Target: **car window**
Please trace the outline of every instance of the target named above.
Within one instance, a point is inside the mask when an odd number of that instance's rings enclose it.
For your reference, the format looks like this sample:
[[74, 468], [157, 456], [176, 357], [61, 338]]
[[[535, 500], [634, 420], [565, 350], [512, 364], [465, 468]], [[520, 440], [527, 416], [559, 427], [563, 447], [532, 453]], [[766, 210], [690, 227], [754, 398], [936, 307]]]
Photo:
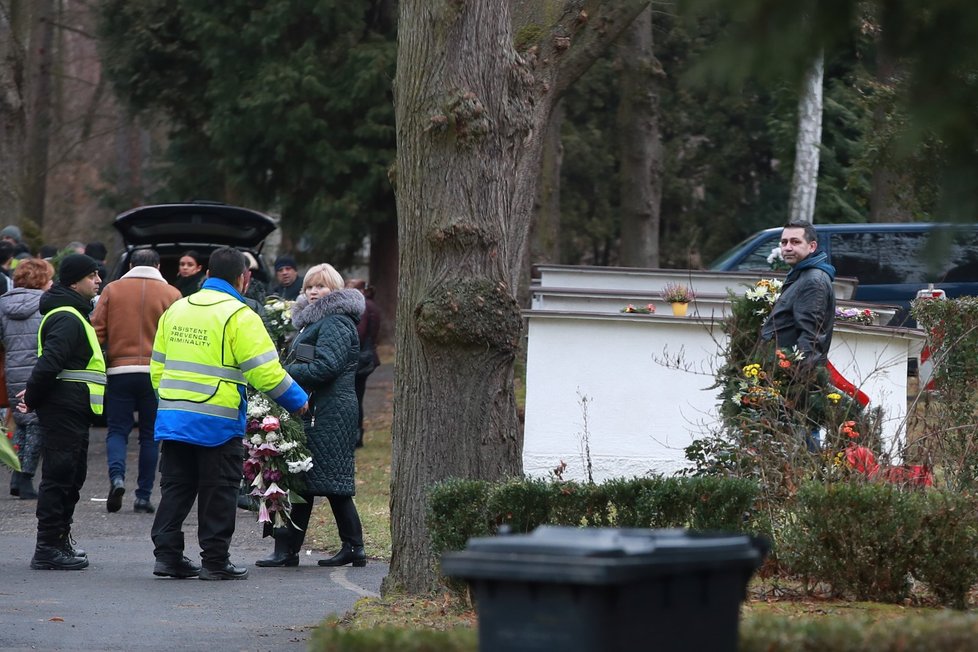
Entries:
[[731, 268], [733, 270], [759, 270], [770, 271], [774, 267], [767, 261], [773, 249], [779, 249], [779, 244], [780, 234], [774, 234], [767, 239], [762, 241], [751, 250], [741, 261]]
[[858, 278], [861, 285], [896, 284], [923, 284], [935, 280], [936, 274], [931, 270], [924, 253], [928, 239], [928, 232], [912, 232], [885, 231], [881, 232], [856, 232], [834, 233], [830, 236], [831, 261], [840, 276], [852, 276]]
[[978, 282], [978, 231], [972, 230], [956, 230], [950, 233], [946, 231], [935, 234], [925, 253], [933, 268], [940, 270], [940, 280], [946, 282]]

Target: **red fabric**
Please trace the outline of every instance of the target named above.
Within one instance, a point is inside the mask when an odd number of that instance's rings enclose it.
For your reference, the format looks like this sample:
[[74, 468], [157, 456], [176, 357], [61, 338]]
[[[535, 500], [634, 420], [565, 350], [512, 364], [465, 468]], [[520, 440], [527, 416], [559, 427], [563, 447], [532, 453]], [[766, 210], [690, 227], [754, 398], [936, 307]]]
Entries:
[[826, 368], [829, 374], [830, 382], [841, 391], [850, 396], [864, 407], [869, 404], [870, 400], [868, 396], [840, 374], [831, 362], [826, 362]]

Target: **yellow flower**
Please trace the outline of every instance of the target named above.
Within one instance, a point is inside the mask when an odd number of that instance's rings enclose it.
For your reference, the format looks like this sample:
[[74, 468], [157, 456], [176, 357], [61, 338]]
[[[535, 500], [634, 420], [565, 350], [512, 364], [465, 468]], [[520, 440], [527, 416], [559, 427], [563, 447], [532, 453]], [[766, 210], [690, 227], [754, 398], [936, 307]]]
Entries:
[[827, 399], [834, 403], [838, 403], [841, 399], [842, 398], [840, 394], [835, 392], [834, 392], [827, 394]]
[[749, 378], [755, 378], [759, 376], [760, 370], [760, 365], [756, 363], [745, 366], [742, 370], [744, 375]]

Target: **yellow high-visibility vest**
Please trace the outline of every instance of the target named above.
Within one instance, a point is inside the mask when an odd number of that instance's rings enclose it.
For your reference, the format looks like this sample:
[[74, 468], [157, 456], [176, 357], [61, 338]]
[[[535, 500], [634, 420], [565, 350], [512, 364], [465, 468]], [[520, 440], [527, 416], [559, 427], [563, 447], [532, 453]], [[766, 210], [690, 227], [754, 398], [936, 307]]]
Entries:
[[76, 370], [64, 369], [56, 376], [60, 380], [85, 383], [88, 387], [90, 406], [93, 413], [99, 415], [103, 413], [104, 394], [106, 381], [106, 364], [98, 340], [96, 332], [88, 320], [75, 308], [68, 306], [61, 306], [50, 311], [44, 315], [38, 333], [38, 356], [43, 355], [41, 335], [45, 323], [50, 316], [59, 312], [67, 312], [76, 316], [82, 324], [92, 350], [92, 355], [84, 369]]

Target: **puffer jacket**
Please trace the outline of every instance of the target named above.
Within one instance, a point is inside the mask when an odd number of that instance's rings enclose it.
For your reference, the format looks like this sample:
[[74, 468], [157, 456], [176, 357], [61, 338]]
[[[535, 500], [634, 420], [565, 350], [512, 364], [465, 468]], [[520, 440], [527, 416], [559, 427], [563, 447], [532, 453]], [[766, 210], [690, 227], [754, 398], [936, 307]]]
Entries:
[[[332, 292], [311, 303], [307, 303], [302, 295], [293, 309], [293, 324], [301, 330], [292, 343], [286, 370], [310, 395], [310, 411], [303, 417], [308, 446], [313, 456], [313, 467], [306, 475], [306, 494], [311, 496], [338, 495], [355, 496], [355, 448], [359, 433], [358, 403], [355, 391], [355, 379], [359, 355], [359, 340], [356, 327], [364, 310], [364, 296], [357, 290], [340, 289]], [[313, 361], [296, 360], [297, 347], [307, 343], [314, 347]]]
[[[39, 289], [15, 288], [0, 297], [0, 337], [3, 343], [8, 398], [12, 407], [20, 401], [15, 396], [26, 387], [26, 383], [37, 360], [37, 332], [42, 319], [39, 309], [39, 301], [45, 291]], [[19, 425], [26, 425], [35, 421], [37, 417], [34, 412], [23, 414], [14, 410], [14, 420]]]

